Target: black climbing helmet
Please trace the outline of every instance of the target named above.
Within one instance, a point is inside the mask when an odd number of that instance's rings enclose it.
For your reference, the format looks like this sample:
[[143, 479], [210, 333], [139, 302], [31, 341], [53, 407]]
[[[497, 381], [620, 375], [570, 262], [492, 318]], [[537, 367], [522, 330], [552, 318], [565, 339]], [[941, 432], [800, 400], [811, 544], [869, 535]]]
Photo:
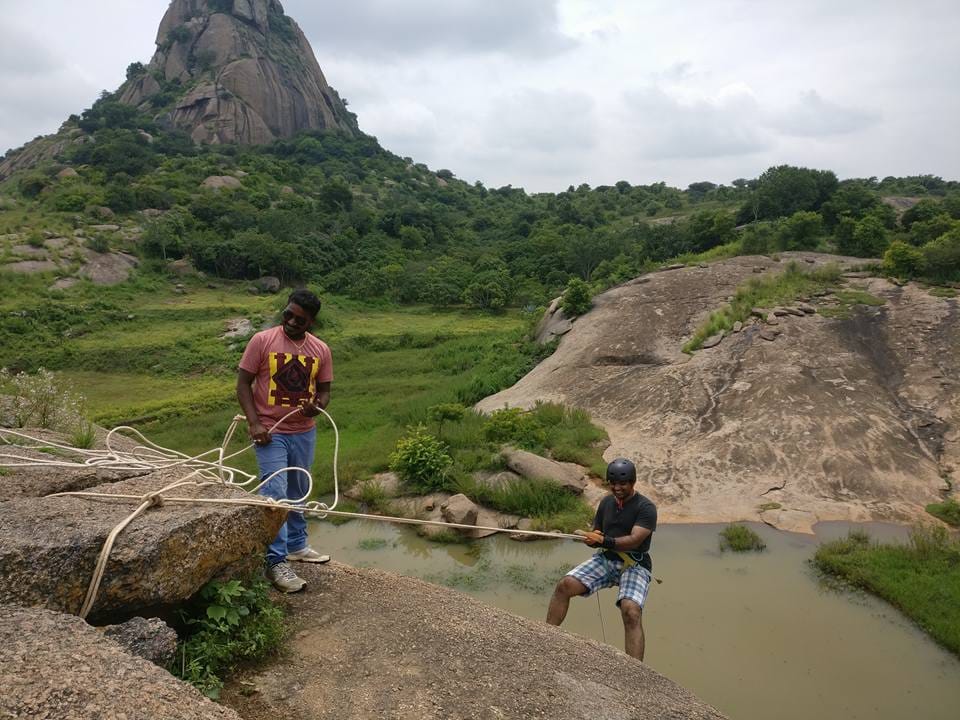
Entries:
[[606, 473], [606, 479], [608, 483], [616, 481], [625, 482], [632, 484], [636, 482], [636, 468], [632, 461], [622, 458], [617, 458], [608, 465]]

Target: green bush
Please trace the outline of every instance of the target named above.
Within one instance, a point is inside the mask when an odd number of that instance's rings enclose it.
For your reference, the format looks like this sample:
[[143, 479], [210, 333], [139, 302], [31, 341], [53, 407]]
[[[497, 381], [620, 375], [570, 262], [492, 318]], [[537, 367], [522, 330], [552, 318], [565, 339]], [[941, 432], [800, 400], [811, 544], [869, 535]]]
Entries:
[[929, 504], [925, 508], [927, 512], [954, 527], [960, 527], [960, 506], [954, 498], [947, 498], [944, 502]]
[[448, 474], [452, 464], [452, 459], [438, 439], [428, 433], [425, 427], [421, 425], [408, 429], [407, 435], [400, 439], [390, 457], [390, 468], [406, 483], [416, 489], [427, 492], [441, 489], [446, 486]]
[[579, 278], [571, 278], [568, 282], [560, 303], [560, 306], [567, 317], [578, 317], [588, 312], [592, 306], [592, 294], [589, 285]]
[[519, 408], [505, 408], [492, 413], [484, 425], [483, 430], [485, 436], [489, 441], [497, 443], [510, 443], [522, 448], [531, 449], [542, 447], [546, 439], [546, 435], [537, 418], [534, 414]]
[[960, 229], [956, 229], [925, 245], [922, 249], [926, 264], [925, 276], [942, 281], [948, 281], [960, 278]]
[[756, 532], [744, 525], [730, 524], [720, 532], [720, 547], [721, 551], [730, 550], [734, 552], [740, 552], [761, 551], [765, 549], [766, 545]]
[[900, 278], [912, 278], [922, 274], [925, 266], [925, 259], [921, 250], [901, 241], [894, 241], [884, 254], [882, 268], [884, 273]]
[[236, 579], [224, 582], [214, 581], [203, 587], [193, 603], [181, 614], [181, 618], [191, 633], [180, 645], [180, 652], [169, 668], [173, 674], [192, 684], [209, 697], [217, 699], [223, 684], [223, 679], [239, 662], [262, 657], [279, 646], [284, 636], [283, 612], [269, 600], [267, 583], [258, 580], [246, 586]]

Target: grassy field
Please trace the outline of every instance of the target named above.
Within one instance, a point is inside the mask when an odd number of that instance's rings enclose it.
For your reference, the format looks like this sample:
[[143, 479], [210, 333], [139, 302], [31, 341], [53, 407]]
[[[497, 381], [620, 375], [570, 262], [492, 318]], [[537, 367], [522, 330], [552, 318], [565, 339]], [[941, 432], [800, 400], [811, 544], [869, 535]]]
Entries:
[[[1, 297], [0, 366], [29, 371], [42, 367], [55, 371], [64, 384], [85, 397], [88, 416], [103, 426], [132, 425], [160, 444], [192, 455], [218, 446], [238, 408], [234, 395], [235, 373], [246, 339], [222, 339], [229, 318], [248, 318], [257, 329], [275, 324], [285, 297], [251, 295], [243, 283], [210, 285], [199, 279], [178, 281], [143, 272], [131, 282], [107, 289], [82, 283], [64, 292], [48, 291], [49, 278], [10, 276], [14, 291]], [[428, 408], [443, 403], [470, 404], [518, 380], [550, 350], [529, 343], [526, 330], [531, 319], [516, 310], [497, 314], [466, 310], [364, 303], [326, 295], [316, 334], [329, 343], [333, 352], [335, 377], [329, 410], [340, 430], [340, 483], [347, 486], [388, 468], [391, 451], [410, 426], [426, 423], [434, 433], [439, 430], [429, 419]], [[469, 411], [462, 420], [445, 424], [442, 434], [460, 470], [451, 487], [473, 470], [496, 465], [497, 445], [484, 437], [483, 421]], [[555, 429], [537, 450], [593, 466], [603, 462], [595, 441], [605, 436], [584, 417], [569, 415], [549, 424]], [[321, 416], [314, 472], [320, 494], [332, 490], [334, 433]], [[256, 470], [252, 450], [231, 462], [246, 471]], [[579, 508], [561, 507], [540, 515], [566, 514], [580, 518]], [[230, 449], [246, 445], [245, 424]], [[176, 282], [185, 284], [185, 292], [177, 291]]]
[[960, 656], [960, 540], [950, 537], [943, 527], [914, 528], [908, 544], [875, 544], [864, 532], [853, 532], [847, 538], [820, 545], [812, 562], [820, 571], [847, 584], [876, 594], [900, 609], [938, 642]]

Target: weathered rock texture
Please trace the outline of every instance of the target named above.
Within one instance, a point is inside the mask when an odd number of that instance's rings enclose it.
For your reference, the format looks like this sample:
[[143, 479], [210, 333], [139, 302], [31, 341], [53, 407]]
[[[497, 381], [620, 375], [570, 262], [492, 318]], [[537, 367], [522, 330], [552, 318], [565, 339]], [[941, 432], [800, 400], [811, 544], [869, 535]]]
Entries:
[[[124, 529], [114, 545], [90, 619], [126, 617], [179, 603], [193, 595], [209, 580], [225, 574], [253, 572], [260, 566], [265, 545], [274, 537], [285, 515], [280, 511], [239, 506], [169, 504], [148, 510]], [[0, 504], [0, 603], [43, 607], [71, 613], [80, 611], [101, 548], [109, 532], [136, 507], [136, 501], [69, 497], [15, 498]], [[144, 495], [180, 477], [155, 473], [123, 481], [95, 486], [98, 493]], [[180, 497], [246, 497], [246, 492], [233, 488], [186, 486], [175, 490]]]
[[302, 130], [338, 129], [354, 133], [357, 124], [336, 92], [327, 83], [310, 46], [297, 24], [285, 15], [278, 0], [238, 0], [217, 4], [204, 0], [173, 0], [158, 29], [156, 53], [143, 74], [130, 79], [119, 91], [121, 101], [150, 111], [153, 99], [171, 87], [180, 89], [177, 101], [159, 119], [190, 134], [196, 142], [258, 144], [289, 137]]
[[456, 591], [381, 571], [355, 569], [333, 562], [326, 566], [302, 568], [309, 590], [287, 598], [294, 632], [286, 653], [255, 669], [245, 670], [226, 687], [221, 699], [248, 720], [274, 720], [278, 718], [364, 720], [371, 718], [435, 719], [562, 718], [590, 720], [719, 719], [723, 716], [657, 672], [609, 646], [490, 607]]
[[39, 720], [103, 720], [109, 718], [125, 718], [129, 720], [240, 720], [236, 713], [205, 698], [195, 689], [148, 661], [125, 652], [122, 647], [76, 617], [41, 609], [0, 606], [0, 665], [3, 669], [3, 690], [0, 694], [0, 717]]
[[[940, 499], [945, 475], [960, 466], [958, 371], [960, 367], [960, 331], [956, 300], [942, 300], [913, 285], [900, 287], [879, 279], [849, 277], [846, 282], [887, 300], [882, 307], [857, 306], [847, 318], [800, 312], [777, 318], [778, 327], [765, 329], [755, 320], [712, 349], [685, 356], [680, 349], [696, 328], [760, 267], [766, 272], [781, 272], [784, 265], [763, 257], [741, 257], [710, 265], [651, 274], [595, 297], [594, 309], [575, 323], [556, 351], [516, 385], [481, 402], [477, 408], [487, 412], [507, 406], [530, 407], [538, 400], [566, 403], [586, 409], [611, 435], [606, 459], [623, 456], [637, 461], [640, 489], [658, 502], [661, 521], [729, 521], [759, 518], [780, 528], [807, 531], [819, 520], [930, 520], [923, 507]], [[799, 253], [813, 265], [837, 261], [837, 257]], [[817, 297], [809, 303], [823, 307], [831, 298]]]
[[135, 617], [122, 624], [106, 626], [100, 629], [104, 636], [123, 647], [127, 652], [164, 668], [174, 659], [178, 639], [175, 631], [159, 618], [149, 618]]

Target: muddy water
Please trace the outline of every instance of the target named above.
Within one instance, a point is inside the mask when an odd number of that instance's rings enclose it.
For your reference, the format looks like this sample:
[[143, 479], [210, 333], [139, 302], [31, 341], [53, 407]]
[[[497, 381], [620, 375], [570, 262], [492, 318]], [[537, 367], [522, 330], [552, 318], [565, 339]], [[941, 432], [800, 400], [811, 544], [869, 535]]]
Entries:
[[[716, 525], [663, 526], [656, 534], [654, 546], [655, 575], [664, 580], [652, 589], [644, 615], [647, 643], [646, 662], [736, 720], [835, 718], [956, 720], [960, 715], [960, 660], [941, 649], [895, 611], [874, 598], [824, 589], [806, 564], [818, 542], [846, 535], [848, 525], [822, 524], [816, 539], [754, 526], [769, 546], [765, 553], [740, 555], [718, 553]], [[517, 543], [499, 535], [467, 546], [429, 544], [410, 530], [381, 523], [355, 521], [336, 528], [321, 520], [311, 527], [312, 544], [347, 564], [380, 568], [452, 586], [494, 606], [537, 620], [543, 619], [552, 587], [565, 569], [586, 558], [588, 549], [569, 540]], [[613, 590], [604, 590], [597, 599], [574, 599], [564, 628], [623, 648], [622, 628]], [[874, 537], [901, 538], [904, 531], [886, 526], [866, 527]]]

